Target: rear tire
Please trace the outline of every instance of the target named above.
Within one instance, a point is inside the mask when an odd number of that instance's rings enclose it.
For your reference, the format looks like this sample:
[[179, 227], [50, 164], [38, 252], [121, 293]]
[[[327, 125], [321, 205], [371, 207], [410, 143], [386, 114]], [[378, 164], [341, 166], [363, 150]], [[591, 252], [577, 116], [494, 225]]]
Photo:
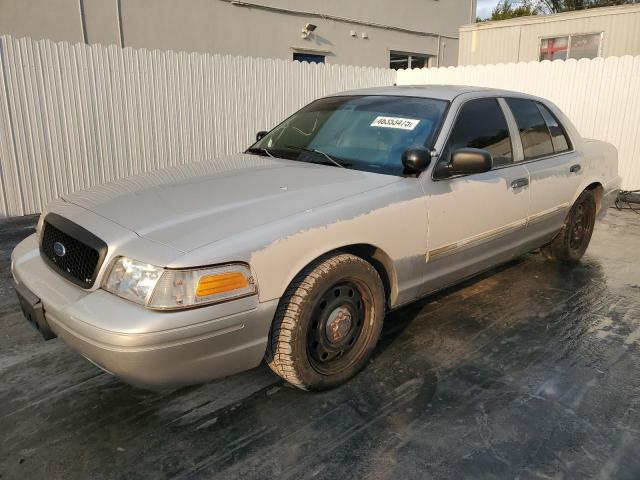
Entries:
[[265, 358], [271, 369], [288, 382], [304, 390], [326, 390], [342, 384], [361, 370], [366, 364], [379, 338], [385, 311], [385, 292], [381, 279], [372, 265], [360, 258], [350, 254], [338, 254], [321, 258], [303, 270], [292, 282], [281, 299], [272, 325]]
[[541, 248], [541, 252], [546, 258], [556, 260], [567, 262], [577, 262], [584, 254], [590, 242], [595, 223], [596, 211], [596, 204], [595, 197], [590, 190], [585, 190], [580, 195], [570, 210], [560, 231], [552, 241], [551, 243]]

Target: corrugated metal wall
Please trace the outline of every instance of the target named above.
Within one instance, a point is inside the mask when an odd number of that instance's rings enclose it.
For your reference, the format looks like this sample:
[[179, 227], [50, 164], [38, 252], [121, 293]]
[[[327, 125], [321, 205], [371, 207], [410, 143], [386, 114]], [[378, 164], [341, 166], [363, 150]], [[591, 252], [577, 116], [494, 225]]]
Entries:
[[396, 71], [366, 67], [302, 64], [281, 60], [126, 49], [110, 46], [58, 43], [2, 36], [0, 43], [0, 215], [22, 215], [41, 211], [48, 201], [65, 193], [149, 170], [208, 159], [242, 150], [252, 143], [257, 131], [271, 128], [303, 105], [318, 97], [347, 89], [393, 84]]
[[615, 145], [619, 151], [620, 173], [623, 179], [623, 189], [640, 188], [640, 57], [623, 56], [604, 59], [532, 62], [528, 63], [452, 67], [398, 72], [398, 84], [449, 84], [482, 86], [519, 91], [548, 98], [561, 108], [575, 124], [579, 132], [585, 137], [608, 141]]
[[624, 5], [620, 6], [590, 9], [536, 17], [527, 17], [461, 26], [460, 31], [458, 65], [473, 65], [525, 62], [539, 60], [540, 38], [585, 33], [603, 33], [600, 56], [606, 57], [640, 54], [640, 5]]

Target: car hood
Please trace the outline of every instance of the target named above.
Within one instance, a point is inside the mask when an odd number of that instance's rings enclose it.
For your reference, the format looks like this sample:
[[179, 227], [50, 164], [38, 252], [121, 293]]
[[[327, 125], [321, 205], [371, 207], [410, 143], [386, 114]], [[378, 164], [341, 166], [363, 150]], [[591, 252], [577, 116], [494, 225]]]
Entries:
[[186, 252], [252, 228], [398, 181], [398, 177], [314, 164], [243, 154], [238, 154], [224, 158], [163, 169], [97, 186], [84, 191], [64, 196], [64, 200], [89, 210], [126, 228], [147, 239], [167, 245], [181, 251]]

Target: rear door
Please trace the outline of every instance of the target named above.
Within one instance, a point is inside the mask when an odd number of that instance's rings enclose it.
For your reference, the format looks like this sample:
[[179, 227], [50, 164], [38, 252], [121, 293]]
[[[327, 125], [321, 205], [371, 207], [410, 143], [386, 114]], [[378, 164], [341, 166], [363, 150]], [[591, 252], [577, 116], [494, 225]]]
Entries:
[[527, 217], [527, 230], [531, 238], [543, 243], [559, 230], [571, 205], [572, 199], [580, 184], [582, 172], [581, 158], [573, 149], [568, 135], [554, 114], [542, 103], [529, 99], [507, 98], [506, 102], [515, 119], [524, 156], [523, 160], [530, 177], [530, 191], [531, 201]]
[[438, 162], [448, 162], [456, 149], [468, 147], [485, 149], [493, 155], [494, 167], [491, 171], [472, 175], [437, 178], [437, 165], [430, 174], [421, 176], [427, 197], [429, 223], [427, 260], [423, 293], [427, 293], [471, 275], [494, 264], [509, 258], [521, 249], [529, 204], [528, 173], [525, 167], [514, 162], [514, 147], [505, 115], [506, 106], [496, 98], [481, 98], [468, 100], [460, 106]]

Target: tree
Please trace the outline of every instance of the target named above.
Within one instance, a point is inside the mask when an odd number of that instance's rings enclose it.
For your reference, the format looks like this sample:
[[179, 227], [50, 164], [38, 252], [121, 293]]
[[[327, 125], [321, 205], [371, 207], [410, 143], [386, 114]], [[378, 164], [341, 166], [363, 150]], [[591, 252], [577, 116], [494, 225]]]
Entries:
[[608, 6], [621, 5], [631, 3], [635, 3], [635, 0], [539, 0], [539, 5], [542, 12], [547, 13], [558, 13], [568, 11], [578, 10]]
[[481, 22], [491, 20], [501, 20], [518, 17], [534, 15], [558, 13], [562, 12], [617, 5], [636, 3], [640, 2], [640, 0], [524, 0], [520, 1], [514, 0], [499, 0], [497, 5], [493, 10], [490, 18], [484, 19], [476, 18], [476, 22]]
[[[511, 0], [500, 0], [493, 10], [489, 20], [503, 20], [511, 18], [526, 16], [537, 15], [539, 12], [539, 7], [534, 4], [532, 0], [524, 0], [516, 5], [515, 6]], [[551, 1], [561, 1], [559, 0], [548, 0]]]

